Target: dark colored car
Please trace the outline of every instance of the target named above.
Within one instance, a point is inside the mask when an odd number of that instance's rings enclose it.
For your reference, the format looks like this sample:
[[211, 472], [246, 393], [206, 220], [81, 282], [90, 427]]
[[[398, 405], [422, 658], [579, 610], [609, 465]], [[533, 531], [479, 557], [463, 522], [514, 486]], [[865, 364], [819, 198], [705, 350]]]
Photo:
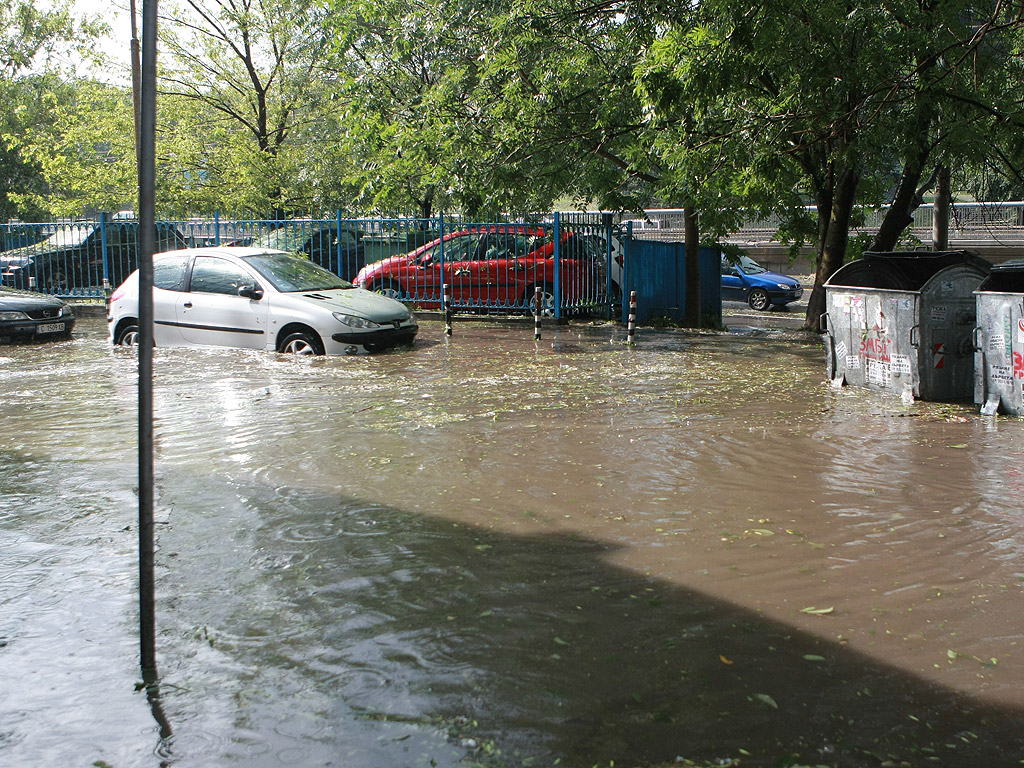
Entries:
[[65, 339], [71, 335], [75, 322], [73, 311], [67, 303], [55, 297], [0, 286], [0, 341], [33, 341]]
[[[89, 222], [59, 225], [53, 233], [38, 243], [5, 252], [0, 257], [0, 266], [5, 284], [57, 295], [99, 293], [105, 288], [118, 285], [137, 267], [138, 243], [138, 222], [116, 221], [102, 226]], [[185, 248], [189, 244], [175, 226], [157, 223], [156, 252]]]
[[363, 232], [345, 224], [339, 229], [337, 223], [295, 220], [282, 223], [280, 227], [263, 234], [246, 244], [256, 248], [263, 248], [307, 255], [314, 263], [351, 282], [365, 264], [364, 246], [361, 241]]
[[[355, 278], [357, 285], [403, 301], [411, 301], [425, 308], [440, 308], [444, 284], [449, 287], [451, 300], [456, 306], [534, 311], [537, 289], [540, 288], [542, 314], [554, 314], [554, 240], [550, 231], [534, 226], [494, 225], [455, 232], [425, 245], [406, 255], [391, 257], [366, 266]], [[560, 289], [563, 305], [579, 304], [597, 300], [604, 287], [604, 266], [596, 246], [584, 237], [562, 232], [560, 252]]]
[[803, 291], [802, 285], [793, 277], [769, 271], [745, 255], [732, 261], [723, 254], [721, 268], [721, 288], [723, 300], [744, 301], [754, 310], [766, 310], [773, 306], [782, 307], [801, 298]]

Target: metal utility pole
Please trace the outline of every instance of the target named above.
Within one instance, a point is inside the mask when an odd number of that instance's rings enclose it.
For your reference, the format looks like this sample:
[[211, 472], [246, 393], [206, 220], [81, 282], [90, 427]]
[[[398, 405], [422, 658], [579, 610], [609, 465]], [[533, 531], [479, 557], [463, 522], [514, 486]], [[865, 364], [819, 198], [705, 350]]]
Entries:
[[141, 662], [144, 678], [156, 676], [155, 621], [153, 423], [153, 256], [155, 249], [155, 161], [157, 0], [143, 0], [142, 66], [140, 79], [138, 165], [139, 198], [138, 237], [139, 300], [138, 387], [139, 553], [140, 639]]

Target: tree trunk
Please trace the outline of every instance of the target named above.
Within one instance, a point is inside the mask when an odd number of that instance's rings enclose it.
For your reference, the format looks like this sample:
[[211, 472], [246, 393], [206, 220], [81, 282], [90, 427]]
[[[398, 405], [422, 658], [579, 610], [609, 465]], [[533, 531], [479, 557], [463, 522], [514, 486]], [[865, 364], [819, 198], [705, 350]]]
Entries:
[[948, 250], [949, 245], [950, 183], [950, 169], [941, 164], [937, 170], [933, 208], [933, 250], [938, 251]]
[[904, 166], [897, 191], [868, 250], [886, 252], [894, 250], [902, 234], [913, 222], [913, 212], [921, 203], [917, 188], [921, 174], [920, 164], [908, 161]]
[[691, 205], [684, 208], [685, 264], [685, 301], [684, 326], [691, 328], [700, 328], [702, 324], [701, 283], [699, 249], [699, 230], [698, 215]]
[[[831, 205], [827, 210], [819, 207], [819, 233], [823, 235], [819, 244], [819, 254], [816, 266], [815, 281], [808, 303], [808, 307], [804, 325], [805, 329], [818, 331], [819, 327], [819, 320], [826, 308], [824, 283], [843, 265], [849, 236], [849, 229], [859, 177], [856, 172], [847, 169], [840, 172]], [[827, 217], [827, 221], [821, 221], [822, 217]]]
[[934, 112], [929, 95], [919, 94], [915, 105], [916, 121], [916, 134], [905, 158], [900, 180], [892, 202], [870, 246], [869, 250], [887, 252], [895, 249], [902, 234], [913, 222], [913, 212], [921, 205], [924, 188], [919, 188], [921, 176], [933, 148], [930, 138], [930, 132], [934, 117]]

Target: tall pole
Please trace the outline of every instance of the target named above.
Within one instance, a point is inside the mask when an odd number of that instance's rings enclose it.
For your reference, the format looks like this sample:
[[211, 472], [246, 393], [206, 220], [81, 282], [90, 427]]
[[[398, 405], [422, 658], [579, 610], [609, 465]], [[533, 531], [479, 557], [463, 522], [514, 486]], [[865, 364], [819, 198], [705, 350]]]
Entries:
[[143, 31], [140, 99], [139, 186], [139, 316], [138, 377], [139, 552], [140, 640], [141, 662], [144, 678], [156, 676], [155, 623], [153, 421], [153, 257], [155, 247], [155, 161], [157, 0], [143, 0]]

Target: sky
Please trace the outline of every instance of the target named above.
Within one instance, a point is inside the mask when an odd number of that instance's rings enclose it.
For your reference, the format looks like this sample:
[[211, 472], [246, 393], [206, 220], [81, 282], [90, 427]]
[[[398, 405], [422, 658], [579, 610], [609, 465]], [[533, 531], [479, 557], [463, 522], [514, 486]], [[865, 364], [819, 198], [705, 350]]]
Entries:
[[[128, 0], [74, 0], [75, 15], [99, 18], [111, 26], [111, 34], [100, 42], [100, 50], [111, 59], [111, 66], [103, 72], [91, 72], [96, 76], [114, 83], [126, 84], [130, 82], [130, 50], [131, 28]], [[140, 16], [143, 0], [136, 0]]]

